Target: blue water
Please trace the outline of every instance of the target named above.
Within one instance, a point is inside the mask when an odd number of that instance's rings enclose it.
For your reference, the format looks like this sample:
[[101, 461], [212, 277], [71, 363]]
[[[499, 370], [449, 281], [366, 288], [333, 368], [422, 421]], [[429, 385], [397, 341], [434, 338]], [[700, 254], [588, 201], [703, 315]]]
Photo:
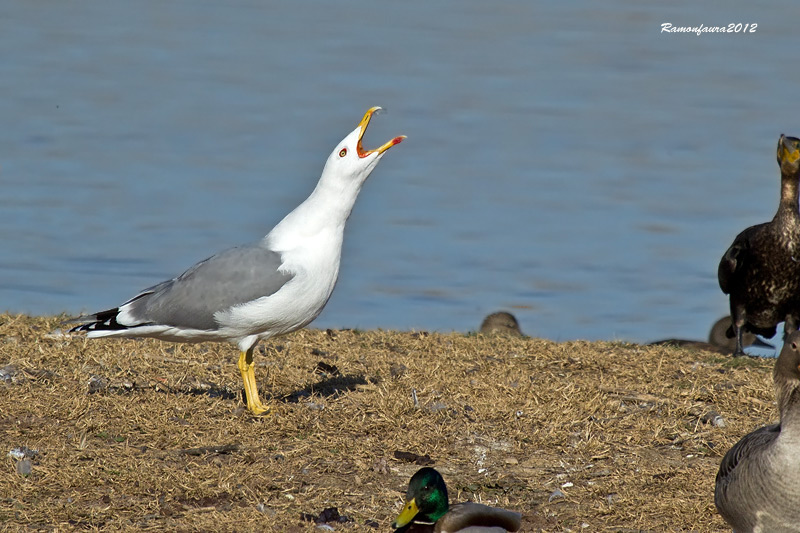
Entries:
[[[780, 133], [800, 135], [797, 97], [800, 75], [792, 54], [797, 45], [796, 2], [784, 0], [762, 7], [747, 1], [673, 2], [656, 6], [633, 1], [550, 3], [507, 1], [355, 3], [312, 1], [303, 3], [170, 1], [97, 2], [6, 2], [0, 4], [0, 243], [0, 309], [37, 314], [78, 313], [111, 307], [217, 251], [260, 238], [312, 190], [327, 155], [370, 106], [381, 105], [390, 112], [373, 121], [365, 143], [373, 147], [400, 133], [409, 138], [387, 154], [364, 188], [347, 227], [339, 285], [315, 326], [474, 331], [485, 314], [503, 308], [516, 314], [525, 333], [552, 339], [615, 339], [645, 341], [666, 337], [705, 338], [712, 322], [728, 310], [716, 280], [717, 261], [740, 229], [772, 218], [779, 198], [775, 146]], [[755, 34], [660, 34], [664, 21], [678, 26], [758, 24]]]

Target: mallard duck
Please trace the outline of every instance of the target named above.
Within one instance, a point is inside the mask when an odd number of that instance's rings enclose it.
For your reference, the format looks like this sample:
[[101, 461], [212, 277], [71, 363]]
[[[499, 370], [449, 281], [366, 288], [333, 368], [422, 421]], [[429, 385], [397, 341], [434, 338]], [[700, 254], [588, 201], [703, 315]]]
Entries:
[[800, 319], [800, 215], [798, 204], [798, 181], [800, 177], [800, 139], [781, 135], [777, 149], [777, 158], [781, 171], [781, 195], [778, 210], [772, 221], [747, 228], [739, 234], [721, 259], [718, 270], [719, 284], [723, 292], [730, 295], [730, 307], [733, 324], [732, 334], [736, 337], [736, 348], [733, 355], [744, 355], [742, 333], [747, 331], [767, 337], [774, 336], [778, 323], [784, 322], [784, 336], [797, 330]]
[[149, 337], [176, 342], [229, 341], [240, 349], [238, 365], [243, 381], [248, 410], [255, 415], [266, 413], [271, 408], [260, 401], [255, 377], [254, 348], [259, 341], [294, 331], [308, 324], [318, 316], [332, 294], [338, 275], [344, 227], [362, 186], [388, 149], [402, 141], [406, 136], [399, 136], [372, 150], [363, 149], [362, 139], [373, 115], [381, 108], [373, 107], [367, 111], [356, 128], [340, 142], [329, 156], [316, 187], [308, 198], [291, 212], [259, 242], [224, 251], [196, 264], [179, 276], [146, 289], [117, 307], [72, 320], [82, 324], [69, 331], [87, 333], [88, 337]]
[[[728, 338], [728, 332], [732, 327], [732, 321], [730, 316], [725, 316], [716, 321], [710, 330], [708, 342], [679, 339], [666, 339], [649, 343], [649, 345], [663, 345], [680, 346], [700, 349], [725, 354], [730, 354], [734, 352], [736, 347], [736, 339], [732, 336]], [[767, 348], [774, 348], [774, 346], [765, 342], [755, 335], [748, 332], [744, 332], [742, 338], [743, 347], [751, 346], [757, 346]]]
[[511, 313], [505, 312], [496, 312], [487, 316], [483, 321], [480, 327], [480, 333], [487, 334], [497, 334], [513, 336], [522, 336], [518, 321]]
[[461, 503], [449, 507], [447, 490], [444, 480], [436, 469], [425, 467], [417, 471], [410, 480], [403, 509], [392, 525], [396, 532], [411, 533], [437, 532], [446, 533], [466, 532], [475, 533], [500, 533], [508, 531], [518, 531], [521, 525], [521, 515], [515, 512], [491, 507], [486, 505], [469, 502]]
[[794, 332], [788, 336], [776, 362], [773, 374], [781, 423], [762, 427], [746, 435], [730, 449], [722, 459], [716, 479], [715, 502], [718, 511], [737, 533], [760, 532], [800, 532], [800, 433], [800, 332]]

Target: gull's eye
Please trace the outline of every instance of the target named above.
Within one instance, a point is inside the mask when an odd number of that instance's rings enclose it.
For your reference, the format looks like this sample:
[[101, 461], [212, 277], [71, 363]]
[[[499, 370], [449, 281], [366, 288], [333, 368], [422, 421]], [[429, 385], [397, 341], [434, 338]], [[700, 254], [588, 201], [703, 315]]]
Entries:
[[346, 148], [342, 148], [339, 153], [340, 158], [341, 157], [345, 157], [347, 153], [347, 149]]

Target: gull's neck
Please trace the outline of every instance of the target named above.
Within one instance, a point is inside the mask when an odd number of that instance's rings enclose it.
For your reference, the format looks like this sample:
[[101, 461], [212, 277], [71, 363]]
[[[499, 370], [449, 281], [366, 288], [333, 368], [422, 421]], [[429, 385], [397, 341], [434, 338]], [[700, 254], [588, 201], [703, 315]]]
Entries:
[[345, 224], [350, 215], [363, 182], [347, 181], [337, 176], [329, 176], [324, 172], [314, 190], [308, 198], [291, 212], [261, 241], [274, 249], [284, 250], [293, 248], [301, 244], [305, 239], [315, 237], [321, 232], [333, 232], [339, 236], [343, 234]]

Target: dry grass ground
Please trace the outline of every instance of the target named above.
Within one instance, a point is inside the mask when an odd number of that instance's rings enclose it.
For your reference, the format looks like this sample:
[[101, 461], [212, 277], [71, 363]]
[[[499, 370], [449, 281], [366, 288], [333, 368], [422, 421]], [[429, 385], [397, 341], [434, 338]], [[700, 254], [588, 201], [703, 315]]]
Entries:
[[[336, 531], [389, 531], [409, 479], [419, 466], [396, 451], [429, 456], [448, 482], [452, 500], [478, 500], [523, 512], [525, 531], [726, 531], [713, 506], [713, 481], [721, 455], [746, 432], [776, 418], [771, 380], [772, 361], [735, 360], [702, 351], [598, 342], [554, 342], [538, 339], [374, 331], [302, 331], [267, 344], [258, 355], [256, 373], [262, 394], [276, 405], [272, 415], [255, 418], [242, 408], [235, 347], [219, 344], [177, 345], [148, 340], [97, 340], [49, 335], [63, 319], [0, 315], [0, 529], [166, 531], [318, 531], [319, 524], [301, 518], [334, 507], [351, 521], [327, 523]], [[22, 446], [37, 450], [29, 475], [22, 475], [7, 451]], [[726, 420], [723, 428], [707, 422], [714, 411]]]

